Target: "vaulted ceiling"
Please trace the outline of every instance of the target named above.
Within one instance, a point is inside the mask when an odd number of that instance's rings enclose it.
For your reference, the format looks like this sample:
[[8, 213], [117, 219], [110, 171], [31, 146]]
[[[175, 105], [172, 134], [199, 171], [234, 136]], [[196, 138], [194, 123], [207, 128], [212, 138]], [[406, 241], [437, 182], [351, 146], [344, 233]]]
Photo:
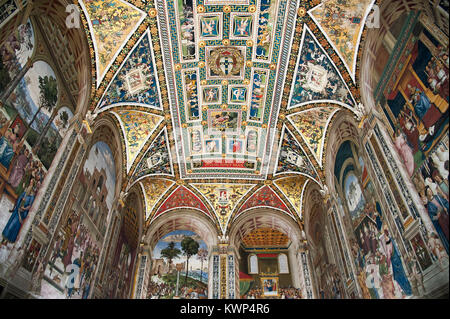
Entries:
[[145, 200], [147, 226], [165, 213], [181, 207], [194, 209], [205, 214], [223, 234], [227, 233], [232, 220], [245, 211], [257, 206], [271, 207], [288, 215], [300, 224], [302, 219], [302, 195], [308, 182], [323, 185], [328, 128], [334, 117], [344, 109], [354, 111], [359, 102], [358, 77], [359, 47], [365, 33], [364, 24], [373, 4], [373, 0], [329, 0], [325, 1], [285, 0], [176, 0], [158, 1], [86, 0], [80, 2], [83, 23], [91, 49], [93, 81], [91, 111], [114, 120], [122, 137], [123, 159], [123, 174], [127, 177], [123, 189], [139, 188]]

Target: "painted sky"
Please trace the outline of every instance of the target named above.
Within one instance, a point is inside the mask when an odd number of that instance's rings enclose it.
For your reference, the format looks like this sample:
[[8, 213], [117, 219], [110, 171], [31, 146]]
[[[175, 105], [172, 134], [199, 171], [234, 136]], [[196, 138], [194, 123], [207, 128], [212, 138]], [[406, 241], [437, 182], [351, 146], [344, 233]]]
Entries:
[[[364, 200], [361, 188], [360, 187], [358, 180], [354, 174], [349, 174], [345, 181], [345, 196], [347, 197], [347, 201], [349, 208], [351, 214], [353, 215], [358, 207], [360, 205], [364, 204]], [[353, 184], [355, 188], [354, 195], [354, 196], [349, 197], [350, 190], [350, 186]]]
[[[155, 247], [153, 251], [153, 256], [155, 259], [162, 258], [160, 253], [162, 249], [166, 248], [170, 241], [175, 241], [176, 247], [182, 251], [181, 246], [181, 241], [184, 236], [190, 236], [194, 238], [200, 245], [199, 249], [203, 248], [207, 250], [207, 247], [203, 240], [195, 233], [191, 231], [182, 230], [178, 230], [167, 234], [163, 238], [159, 240]], [[189, 264], [189, 269], [194, 269], [192, 270], [200, 269], [201, 265], [200, 261], [197, 257], [197, 255], [190, 257]], [[186, 257], [182, 254], [180, 257], [173, 260], [174, 264], [180, 263], [184, 263], [186, 261]], [[207, 263], [206, 260], [203, 264], [203, 268], [207, 268]]]

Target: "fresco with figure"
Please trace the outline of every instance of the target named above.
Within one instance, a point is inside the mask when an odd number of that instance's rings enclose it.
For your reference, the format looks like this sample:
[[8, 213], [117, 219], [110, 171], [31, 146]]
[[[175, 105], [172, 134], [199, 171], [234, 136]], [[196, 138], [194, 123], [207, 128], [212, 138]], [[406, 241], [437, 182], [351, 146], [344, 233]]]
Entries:
[[407, 277], [397, 244], [392, 235], [390, 229], [385, 221], [384, 213], [379, 202], [372, 182], [368, 174], [368, 168], [365, 164], [363, 158], [354, 153], [351, 142], [346, 141], [341, 146], [337, 154], [335, 173], [340, 185], [344, 198], [343, 202], [349, 215], [353, 234], [350, 243], [356, 269], [358, 282], [362, 290], [363, 299], [381, 299], [404, 298], [412, 294], [412, 289]]
[[[0, 229], [2, 233], [2, 243], [9, 252], [20, 236], [22, 226], [26, 219], [34, 201], [66, 132], [73, 113], [69, 107], [59, 107], [58, 102], [59, 91], [56, 76], [50, 65], [43, 61], [36, 61], [26, 72], [0, 109]], [[6, 77], [11, 81], [18, 76], [33, 53], [35, 36], [31, 22], [29, 20], [26, 24], [19, 26], [18, 31], [10, 36], [0, 48], [1, 68], [7, 70], [7, 74], [3, 72], [1, 82]], [[2, 92], [6, 88], [2, 85]]]
[[108, 145], [103, 142], [97, 142], [90, 150], [89, 155], [74, 185], [73, 191], [76, 195], [76, 199], [71, 207], [66, 207], [66, 212], [62, 219], [59, 229], [55, 235], [49, 261], [44, 273], [41, 289], [38, 293], [42, 298], [53, 298], [58, 299], [67, 298], [73, 299], [88, 298], [92, 287], [95, 273], [99, 259], [100, 252], [106, 232], [106, 228], [110, 221], [110, 213], [113, 203], [116, 179], [114, 158]]
[[[448, 48], [443, 47], [434, 36], [418, 22], [416, 29], [403, 53], [402, 59], [406, 61], [392, 90], [384, 93], [386, 100], [383, 110], [390, 125], [395, 148], [403, 162], [409, 175], [412, 179], [435, 228], [435, 233], [430, 236], [440, 239], [448, 255], [449, 251], [449, 221], [448, 217], [449, 203], [448, 177], [449, 153], [448, 129], [449, 121], [448, 111], [449, 99], [449, 75]], [[439, 247], [432, 257], [440, 260]]]
[[132, 281], [133, 269], [135, 255], [134, 250], [131, 250], [130, 246], [127, 241], [123, 240], [123, 235], [119, 240], [118, 250], [116, 250], [117, 255], [116, 256], [117, 263], [114, 263], [114, 265], [118, 265], [116, 271], [119, 275], [118, 281], [117, 294], [116, 296], [120, 298], [127, 298], [130, 287]]
[[20, 25], [14, 33], [9, 36], [0, 48], [0, 63], [1, 69], [7, 72], [2, 72], [0, 80], [0, 92], [3, 93], [10, 81], [14, 79], [24, 67], [27, 61], [33, 55], [35, 44], [35, 40], [33, 27], [31, 22], [29, 19], [27, 23]]
[[[133, 268], [135, 263], [136, 253], [136, 248], [131, 245], [129, 239], [126, 234], [125, 227], [122, 225], [116, 245], [114, 250], [109, 253], [114, 255], [113, 256], [111, 265], [107, 271], [106, 278], [107, 280], [105, 289], [107, 294], [107, 298], [129, 298], [129, 292], [133, 282]], [[128, 210], [132, 210], [133, 214], [137, 214], [133, 208], [127, 208]]]
[[[169, 233], [160, 239], [153, 250], [153, 261], [150, 280], [146, 296], [150, 299], [171, 299], [176, 297], [177, 278], [179, 274], [178, 285], [178, 297], [184, 299], [205, 299], [208, 295], [208, 251], [205, 242], [195, 233], [191, 231], [182, 230], [178, 230]], [[182, 270], [177, 274], [178, 269]]]
[[242, 239], [242, 243], [239, 249], [239, 291], [241, 299], [303, 299], [301, 288], [295, 288], [294, 279], [294, 270], [290, 268], [295, 266], [295, 261], [294, 264], [289, 256], [288, 248], [291, 244], [288, 235], [281, 231], [270, 227], [258, 227], [258, 228], [244, 235]]

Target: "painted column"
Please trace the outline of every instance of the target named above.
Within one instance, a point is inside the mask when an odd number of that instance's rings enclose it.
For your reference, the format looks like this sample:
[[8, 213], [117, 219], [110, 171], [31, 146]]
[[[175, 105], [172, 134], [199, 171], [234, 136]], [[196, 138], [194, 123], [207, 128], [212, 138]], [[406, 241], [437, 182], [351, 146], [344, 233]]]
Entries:
[[227, 299], [236, 299], [240, 297], [239, 294], [239, 289], [238, 280], [236, 280], [236, 257], [234, 253], [228, 253], [227, 256]]
[[116, 225], [116, 218], [119, 214], [118, 207], [118, 202], [117, 198], [114, 202], [111, 214], [107, 228], [102, 245], [98, 264], [95, 271], [94, 278], [93, 282], [95, 283], [93, 288], [95, 288], [90, 291], [94, 291], [94, 295], [102, 295], [101, 290], [103, 290], [102, 283], [102, 278], [103, 270], [105, 266], [106, 262], [106, 257], [111, 250], [111, 240], [113, 236], [113, 232]]
[[302, 252], [300, 250], [296, 250], [294, 263], [295, 261], [297, 265], [298, 265], [297, 270], [299, 278], [299, 284], [298, 288], [301, 289], [302, 299], [307, 299], [307, 290], [306, 285], [305, 278], [302, 265], [301, 257], [300, 253]]
[[293, 286], [296, 288], [302, 289], [302, 283], [301, 270], [297, 261], [296, 263], [297, 259], [296, 253], [299, 250], [293, 247], [288, 249], [289, 263], [289, 271], [291, 275]]
[[384, 37], [382, 41], [386, 48], [389, 53], [392, 53], [393, 50], [397, 41], [397, 40], [392, 33], [388, 30], [387, 30]]
[[238, 258], [234, 247], [229, 245], [228, 238], [224, 238], [220, 237], [218, 246], [213, 248], [210, 256], [209, 267], [210, 268], [209, 273], [208, 298], [213, 299], [236, 299], [240, 297], [239, 292], [239, 281], [238, 262]]
[[105, 257], [104, 266], [101, 272], [99, 281], [102, 286], [103, 294], [106, 298], [112, 297], [110, 293], [114, 292], [114, 288], [116, 283], [110, 280], [110, 270], [113, 266], [112, 264], [114, 256], [115, 251], [117, 244], [122, 223], [122, 219], [119, 210], [115, 215], [113, 224], [112, 229], [109, 240], [109, 245]]
[[209, 274], [208, 279], [209, 277], [208, 290], [208, 298], [211, 299], [219, 299], [220, 297], [220, 275], [219, 277], [220, 270], [219, 259], [220, 261], [220, 256], [218, 253], [218, 249], [213, 247], [213, 251], [210, 255], [209, 262]]
[[339, 234], [338, 234], [342, 239], [342, 245], [344, 248], [344, 257], [346, 264], [350, 266], [350, 278], [351, 282], [346, 282], [346, 288], [350, 287], [353, 283], [355, 285], [358, 293], [361, 297], [361, 289], [358, 284], [356, 278], [357, 271], [356, 271], [353, 257], [349, 244], [349, 239], [345, 230], [345, 225], [341, 217], [345, 214], [345, 211], [342, 211], [343, 207], [344, 206], [335, 204], [333, 205], [331, 214], [333, 214], [336, 221]]
[[134, 299], [146, 299], [147, 294], [148, 278], [150, 277], [151, 261], [151, 253], [148, 246], [144, 246], [146, 247], [142, 247], [142, 252], [139, 253], [138, 257], [138, 261], [136, 264], [137, 269], [136, 274], [132, 297]]
[[303, 276], [304, 285], [303, 294], [303, 298], [306, 299], [315, 299], [316, 297], [314, 292], [313, 283], [313, 279], [311, 270], [309, 253], [308, 249], [305, 244], [303, 247], [299, 249], [299, 252], [298, 257], [300, 266]]

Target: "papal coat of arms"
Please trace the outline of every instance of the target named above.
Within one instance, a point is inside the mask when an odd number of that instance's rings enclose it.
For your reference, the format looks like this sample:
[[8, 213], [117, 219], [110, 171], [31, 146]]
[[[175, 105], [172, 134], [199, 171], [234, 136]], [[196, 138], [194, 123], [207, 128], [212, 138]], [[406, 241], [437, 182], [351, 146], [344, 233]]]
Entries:
[[146, 77], [145, 78], [143, 67], [140, 67], [133, 70], [132, 70], [126, 74], [126, 81], [129, 93], [133, 94], [140, 91], [145, 89], [146, 87], [145, 83]]
[[219, 77], [223, 78], [230, 77], [240, 77], [243, 69], [244, 63], [244, 58], [241, 49], [230, 47], [222, 47], [211, 50], [209, 54], [208, 62], [209, 74], [212, 77]]
[[225, 215], [227, 211], [227, 209], [230, 203], [230, 197], [229, 199], [230, 193], [229, 189], [225, 188], [226, 187], [222, 187], [216, 190], [216, 195], [218, 196], [218, 200], [217, 202], [220, 209], [219, 212], [221, 215]]
[[308, 66], [309, 70], [306, 76], [306, 79], [308, 88], [315, 92], [321, 92], [324, 90], [328, 83], [328, 72], [326, 69], [319, 65], [311, 64], [313, 63], [308, 63]]

